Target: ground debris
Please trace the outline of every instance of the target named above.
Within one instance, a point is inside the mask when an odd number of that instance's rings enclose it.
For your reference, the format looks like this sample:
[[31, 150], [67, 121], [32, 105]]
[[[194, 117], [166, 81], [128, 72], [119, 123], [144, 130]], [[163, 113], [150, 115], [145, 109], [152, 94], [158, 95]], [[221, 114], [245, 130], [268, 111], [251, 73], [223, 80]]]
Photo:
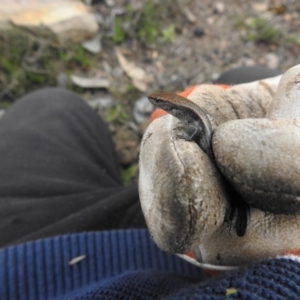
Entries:
[[98, 35], [94, 38], [83, 42], [82, 45], [86, 50], [94, 54], [100, 53], [102, 48], [101, 40], [101, 36], [99, 35]]
[[7, 28], [10, 23], [26, 32], [28, 31], [36, 35], [46, 37], [54, 43], [58, 43], [60, 46], [64, 46], [81, 42], [96, 35], [98, 31], [98, 25], [96, 19], [90, 11], [88, 7], [79, 1], [63, 0], [44, 1], [42, 0], [25, 0], [21, 1], [15, 0], [1, 0], [0, 7], [0, 28], [4, 23]]
[[188, 21], [192, 23], [195, 23], [197, 19], [196, 17], [188, 7], [187, 6], [183, 8], [183, 12], [185, 15]]
[[80, 262], [85, 259], [86, 259], [86, 255], [83, 255], [75, 257], [74, 258], [70, 260], [68, 264], [71, 266], [72, 265], [78, 264]]
[[144, 69], [138, 66], [133, 62], [128, 61], [122, 53], [120, 49], [116, 48], [115, 51], [120, 65], [124, 71], [132, 80], [134, 86], [139, 90], [143, 92], [145, 92], [148, 88], [149, 84], [153, 82], [153, 77], [151, 74], [147, 74], [144, 70]]
[[92, 78], [82, 77], [74, 75], [71, 75], [70, 77], [73, 83], [80, 87], [85, 88], [107, 88], [110, 86], [110, 82], [109, 79], [105, 78], [100, 78], [96, 77]]
[[229, 288], [227, 289], [226, 290], [226, 296], [230, 296], [237, 293], [237, 289], [233, 288]]

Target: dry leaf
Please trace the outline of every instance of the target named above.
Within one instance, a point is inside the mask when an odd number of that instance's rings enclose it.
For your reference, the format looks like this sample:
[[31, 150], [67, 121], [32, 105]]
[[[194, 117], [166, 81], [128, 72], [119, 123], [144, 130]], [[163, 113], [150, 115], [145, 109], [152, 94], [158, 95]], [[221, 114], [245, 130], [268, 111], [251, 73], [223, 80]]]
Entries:
[[94, 78], [90, 78], [82, 77], [74, 75], [71, 75], [71, 79], [74, 84], [83, 88], [105, 88], [109, 87], [110, 83], [108, 79], [104, 78], [100, 78], [96, 77]]
[[189, 22], [194, 23], [198, 20], [197, 19], [196, 17], [188, 7], [184, 7], [183, 11], [186, 17]]
[[153, 76], [147, 74], [143, 69], [139, 67], [134, 63], [127, 60], [124, 56], [119, 49], [116, 49], [116, 54], [120, 65], [124, 71], [132, 80], [135, 87], [139, 90], [143, 92], [145, 92], [148, 88], [148, 84], [152, 82], [153, 80]]

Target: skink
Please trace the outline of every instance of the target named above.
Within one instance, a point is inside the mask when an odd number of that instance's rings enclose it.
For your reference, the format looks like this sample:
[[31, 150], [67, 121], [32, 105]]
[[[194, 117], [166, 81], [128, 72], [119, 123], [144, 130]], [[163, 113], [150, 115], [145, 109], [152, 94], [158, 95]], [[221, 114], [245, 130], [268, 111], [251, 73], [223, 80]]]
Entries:
[[173, 93], [164, 91], [162, 92], [152, 94], [148, 97], [151, 103], [169, 113], [181, 121], [185, 126], [189, 135], [188, 140], [194, 140], [207, 155], [211, 158], [213, 158], [213, 154], [211, 146], [212, 127], [210, 121], [207, 116], [200, 107], [190, 100]]

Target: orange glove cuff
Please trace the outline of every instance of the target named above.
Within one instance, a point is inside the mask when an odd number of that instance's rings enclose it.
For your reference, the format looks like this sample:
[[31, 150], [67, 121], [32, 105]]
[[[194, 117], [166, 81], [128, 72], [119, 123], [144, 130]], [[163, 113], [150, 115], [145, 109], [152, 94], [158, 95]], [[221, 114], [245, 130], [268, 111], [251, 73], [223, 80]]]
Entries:
[[[150, 117], [150, 123], [157, 118], [167, 114], [168, 113], [161, 109], [155, 109], [152, 113]], [[185, 90], [181, 92], [176, 93], [181, 96], [186, 98], [195, 88], [199, 86], [200, 85], [194, 85], [196, 86], [191, 86], [189, 87]], [[216, 84], [219, 86], [225, 89], [229, 88], [230, 86], [222, 84]]]

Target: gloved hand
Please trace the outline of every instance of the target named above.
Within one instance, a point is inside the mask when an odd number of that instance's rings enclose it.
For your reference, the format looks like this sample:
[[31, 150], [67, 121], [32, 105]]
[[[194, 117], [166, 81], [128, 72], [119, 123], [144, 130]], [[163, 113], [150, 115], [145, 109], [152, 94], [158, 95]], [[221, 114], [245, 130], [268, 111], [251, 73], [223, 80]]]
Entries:
[[[145, 132], [141, 145], [139, 190], [141, 203], [148, 227], [154, 240], [159, 247], [167, 252], [183, 254], [191, 252], [198, 262], [220, 266], [235, 266], [290, 253], [298, 253], [300, 248], [300, 157], [297, 150], [300, 143], [300, 64], [288, 70], [284, 75], [227, 88], [211, 85], [201, 85], [194, 88], [187, 97], [194, 105], [182, 98], [174, 98], [169, 94], [156, 94], [151, 99], [159, 106], [167, 110], [177, 118], [169, 114], [159, 118], [152, 122]], [[207, 145], [202, 140], [204, 135], [208, 136], [212, 144]]]

